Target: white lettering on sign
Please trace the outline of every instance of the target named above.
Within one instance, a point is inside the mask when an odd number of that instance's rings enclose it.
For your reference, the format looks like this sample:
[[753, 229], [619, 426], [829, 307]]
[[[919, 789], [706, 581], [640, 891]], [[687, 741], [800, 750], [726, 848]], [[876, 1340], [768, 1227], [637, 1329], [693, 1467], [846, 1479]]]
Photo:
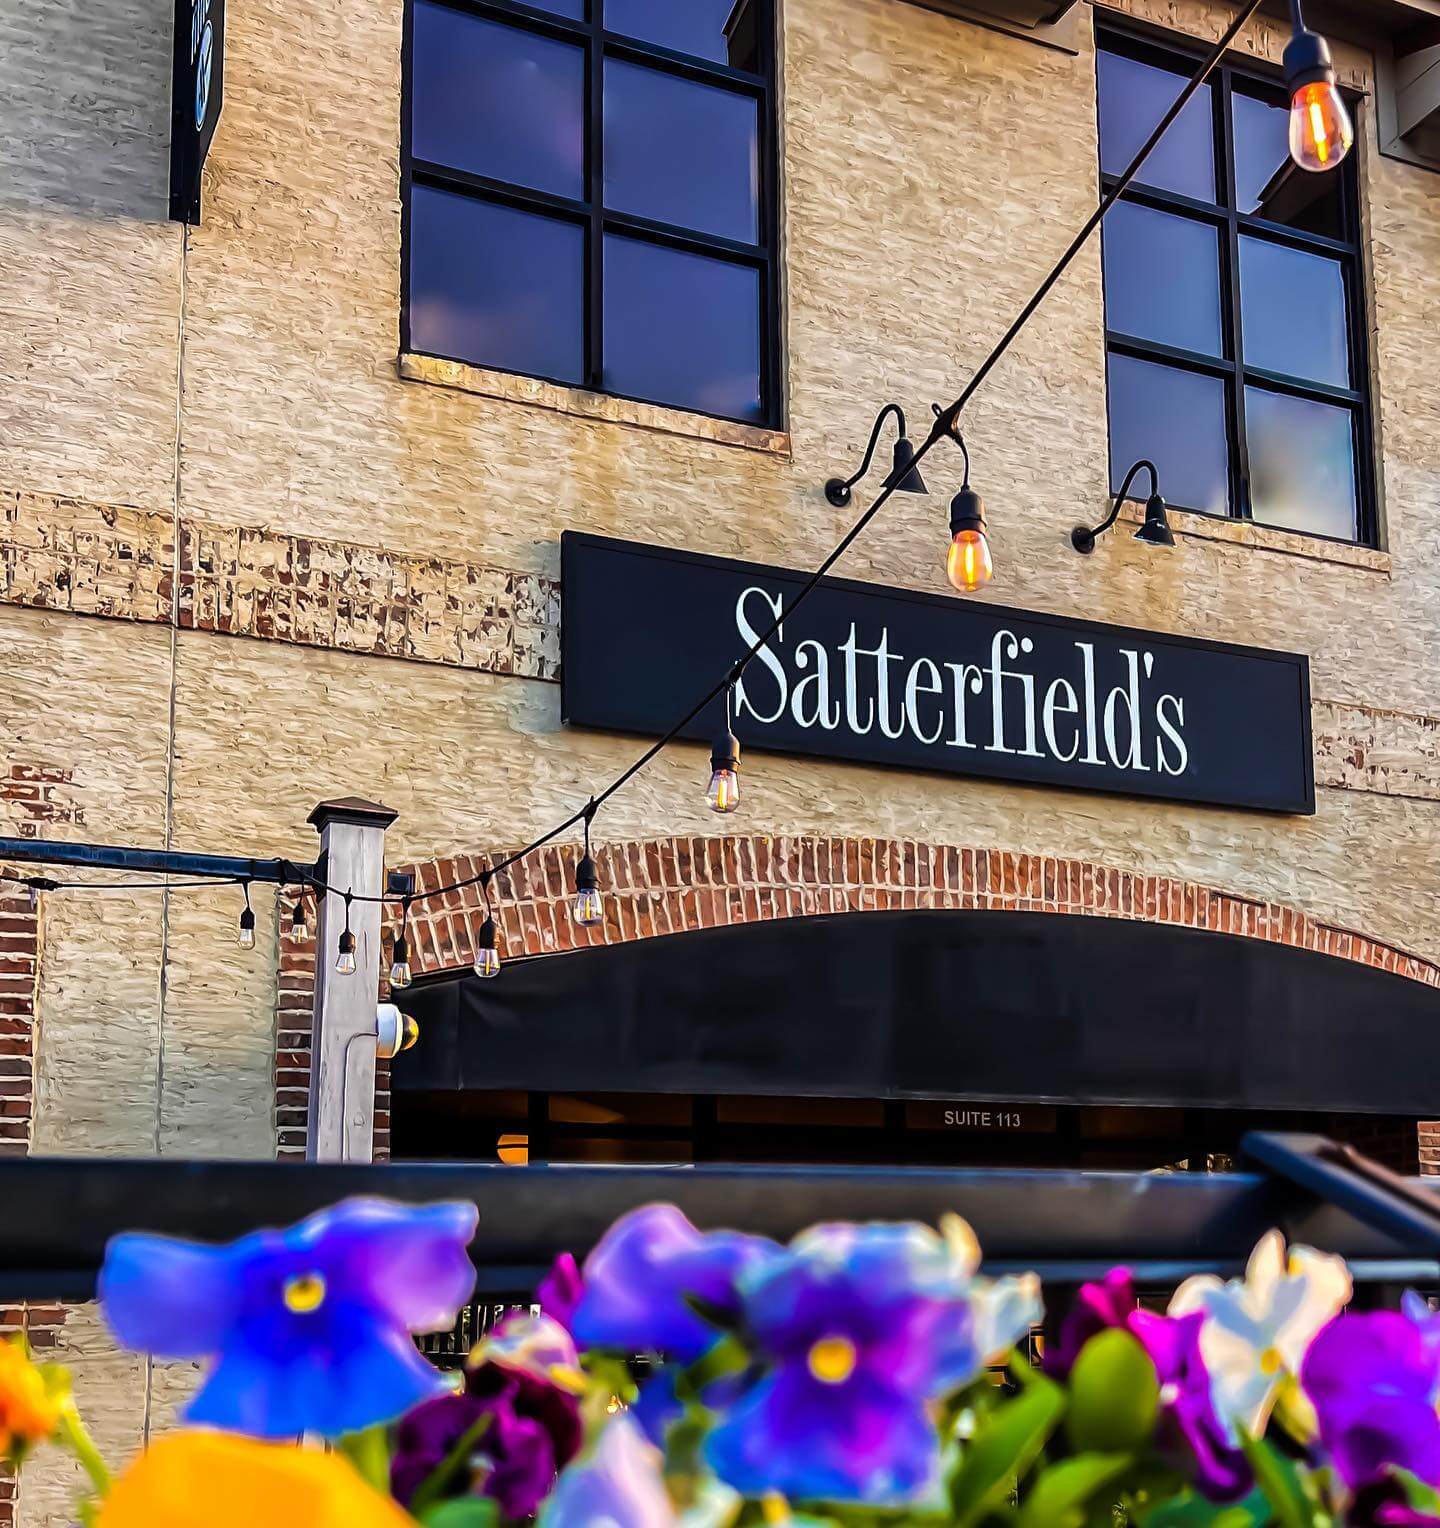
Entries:
[[[957, 660], [952, 656], [906, 655], [894, 649], [887, 625], [865, 633], [853, 621], [845, 639], [832, 648], [810, 637], [788, 648], [783, 624], [756, 652], [756, 660], [734, 688], [735, 716], [773, 724], [786, 715], [801, 729], [846, 732], [860, 738], [876, 731], [894, 741], [908, 735], [924, 745], [1073, 763], [1130, 774], [1184, 775], [1190, 767], [1183, 698], [1162, 688], [1154, 653], [1138, 647], [1117, 648], [1125, 679], [1107, 689], [1098, 681], [1095, 643], [1076, 639], [1069, 644], [1076, 682], [1057, 677], [1040, 693], [1031, 660], [1055, 662], [1054, 653], [1038, 654], [1035, 639], [1004, 629], [994, 633], [988, 652]], [[751, 584], [739, 594], [734, 613], [736, 632], [747, 649], [784, 613], [784, 596]]]
[[1023, 1116], [1015, 1111], [950, 1108], [944, 1111], [943, 1122], [948, 1128], [1012, 1130], [1023, 1128]]

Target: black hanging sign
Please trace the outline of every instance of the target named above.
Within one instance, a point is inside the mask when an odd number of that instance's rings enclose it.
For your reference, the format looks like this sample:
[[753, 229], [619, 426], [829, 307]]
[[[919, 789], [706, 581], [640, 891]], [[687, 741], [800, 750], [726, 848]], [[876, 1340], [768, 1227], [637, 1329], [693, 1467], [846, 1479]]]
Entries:
[[172, 127], [170, 183], [170, 218], [190, 224], [200, 223], [202, 171], [222, 108], [225, 0], [176, 0], [172, 95]]
[[[735, 693], [735, 731], [743, 747], [1086, 790], [1296, 814], [1315, 812], [1308, 659], [1299, 655], [1137, 630], [840, 579], [827, 579], [754, 657]], [[785, 610], [806, 579], [798, 572], [568, 532], [563, 538], [562, 707], [569, 725], [661, 735]], [[685, 733], [707, 743], [725, 729], [719, 701]]]

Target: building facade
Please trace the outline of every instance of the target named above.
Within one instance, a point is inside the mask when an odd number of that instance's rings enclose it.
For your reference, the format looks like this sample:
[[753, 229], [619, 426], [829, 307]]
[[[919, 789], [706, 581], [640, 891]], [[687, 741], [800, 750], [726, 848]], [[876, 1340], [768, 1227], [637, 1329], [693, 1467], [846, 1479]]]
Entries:
[[[310, 860], [316, 802], [356, 795], [392, 808], [385, 858], [429, 888], [474, 875], [578, 810], [636, 757], [644, 738], [562, 719], [562, 642], [604, 646], [603, 624], [568, 629], [560, 540], [569, 531], [802, 573], [817, 565], [880, 486], [878, 468], [837, 508], [823, 485], [856, 469], [881, 405], [900, 402], [917, 441], [992, 346], [1234, 10], [1208, 0], [928, 8], [902, 0], [673, 1], [477, 0], [230, 1], [223, 9], [223, 105], [191, 223], [171, 218], [174, 38], [219, 37], [220, 12], [152, 0], [0, 0], [0, 647], [7, 748], [0, 772], [4, 834]], [[1356, 109], [1357, 151], [1327, 177], [1286, 175], [1277, 67], [1288, 23], [1264, 10], [964, 413], [971, 481], [985, 496], [996, 575], [974, 606], [1308, 659], [1307, 725], [1217, 734], [1261, 760], [1305, 740], [1314, 801], [1257, 811], [1242, 781], [1201, 801], [825, 748], [746, 749], [740, 813], [710, 812], [705, 742], [678, 741], [602, 807], [593, 829], [606, 920], [581, 928], [570, 910], [579, 828], [489, 885], [507, 971], [518, 959], [840, 913], [863, 948], [865, 917], [947, 910], [1196, 930], [1323, 957], [1432, 991], [1440, 984], [1439, 460], [1440, 183], [1418, 133], [1396, 139], [1396, 78], [1433, 3], [1394, 0], [1320, 15]], [[236, 945], [239, 889], [9, 894], [1, 904], [0, 1151], [262, 1157], [303, 1152], [314, 949], [283, 898], [256, 888], [257, 947]], [[1408, 1051], [1384, 1033], [1405, 1106], [1243, 1111], [1100, 1088], [1092, 1099], [1005, 1095], [946, 1076], [923, 1094], [688, 1083], [550, 1087], [555, 1038], [534, 1033], [537, 1082], [397, 1072], [376, 1109], [380, 1153], [570, 1160], [807, 1159], [1205, 1166], [1261, 1118], [1321, 1121], [1406, 1166], [1433, 1159]], [[121, 1455], [169, 1418], [191, 1379], [115, 1353], [88, 1306], [0, 1311], [67, 1354], [102, 1440]], [[960, 451], [943, 441], [922, 465], [930, 495], [896, 494], [836, 571], [884, 590], [942, 598]], [[487, 903], [476, 887], [412, 909], [416, 994], [467, 981]], [[1089, 556], [1072, 546], [1138, 458], [1154, 460], [1176, 546], [1138, 544], [1139, 500]], [[67, 1483], [39, 1471], [0, 1521], [57, 1522]]]

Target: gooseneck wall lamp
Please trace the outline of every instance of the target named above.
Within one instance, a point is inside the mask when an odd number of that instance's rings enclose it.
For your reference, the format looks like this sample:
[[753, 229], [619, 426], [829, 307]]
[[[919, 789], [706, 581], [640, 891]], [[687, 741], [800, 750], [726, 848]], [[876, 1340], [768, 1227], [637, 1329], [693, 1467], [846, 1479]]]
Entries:
[[893, 450], [892, 470], [885, 480], [885, 486], [901, 492], [924, 494], [929, 492], [914, 461], [915, 450], [908, 436], [904, 412], [899, 405], [892, 403], [885, 406], [876, 418], [862, 462], [857, 472], [849, 479], [832, 478], [825, 485], [826, 498], [834, 507], [845, 507], [850, 503], [853, 487], [870, 471], [881, 430], [887, 417], [894, 414], [899, 434]]
[[1151, 493], [1146, 502], [1145, 520], [1133, 539], [1152, 546], [1174, 547], [1174, 538], [1168, 522], [1167, 505], [1159, 492], [1157, 470], [1152, 462], [1142, 459], [1130, 468], [1105, 520], [1093, 529], [1077, 525], [1071, 532], [1072, 545], [1077, 552], [1087, 555], [1094, 552], [1098, 539], [1115, 524], [1136, 477], [1143, 471], [1149, 473]]
[[1305, 26], [1301, 0], [1290, 0], [1293, 34], [1283, 56], [1286, 85], [1291, 97], [1289, 140], [1291, 156], [1300, 169], [1319, 173], [1335, 168], [1354, 146], [1354, 126], [1336, 84], [1336, 74], [1327, 40]]

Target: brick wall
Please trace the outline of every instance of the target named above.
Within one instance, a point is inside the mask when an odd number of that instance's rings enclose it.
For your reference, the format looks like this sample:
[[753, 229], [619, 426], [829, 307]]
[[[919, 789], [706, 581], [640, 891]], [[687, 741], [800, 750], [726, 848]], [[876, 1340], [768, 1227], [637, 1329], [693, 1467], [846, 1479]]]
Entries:
[[[490, 890], [503, 958], [544, 954], [723, 925], [794, 916], [918, 908], [986, 909], [1134, 918], [1292, 945], [1382, 969], [1433, 986], [1440, 986], [1440, 966], [1384, 942], [1309, 916], [1297, 909], [1167, 877], [1139, 874], [1072, 859], [879, 838], [755, 835], [671, 838], [603, 844], [594, 851], [607, 911], [603, 925], [577, 926], [570, 913], [577, 849], [553, 844], [496, 875]], [[313, 941], [293, 941], [282, 938], [277, 1043], [278, 1146], [281, 1157], [304, 1155], [314, 963]], [[458, 969], [471, 964], [488, 905], [478, 884], [411, 908], [411, 964], [418, 975]], [[1386, 1125], [1354, 1140], [1398, 1169], [1413, 1170], [1416, 1152], [1415, 1127]], [[461, 855], [409, 866], [421, 891], [476, 876], [487, 861]], [[389, 1080], [382, 1072], [376, 1104], [377, 1156], [389, 1156]], [[1440, 1125], [1419, 1127], [1422, 1162], [1440, 1172]]]
[[0, 1156], [26, 1154], [32, 1140], [37, 982], [40, 935], [39, 913], [26, 889], [0, 881]]

